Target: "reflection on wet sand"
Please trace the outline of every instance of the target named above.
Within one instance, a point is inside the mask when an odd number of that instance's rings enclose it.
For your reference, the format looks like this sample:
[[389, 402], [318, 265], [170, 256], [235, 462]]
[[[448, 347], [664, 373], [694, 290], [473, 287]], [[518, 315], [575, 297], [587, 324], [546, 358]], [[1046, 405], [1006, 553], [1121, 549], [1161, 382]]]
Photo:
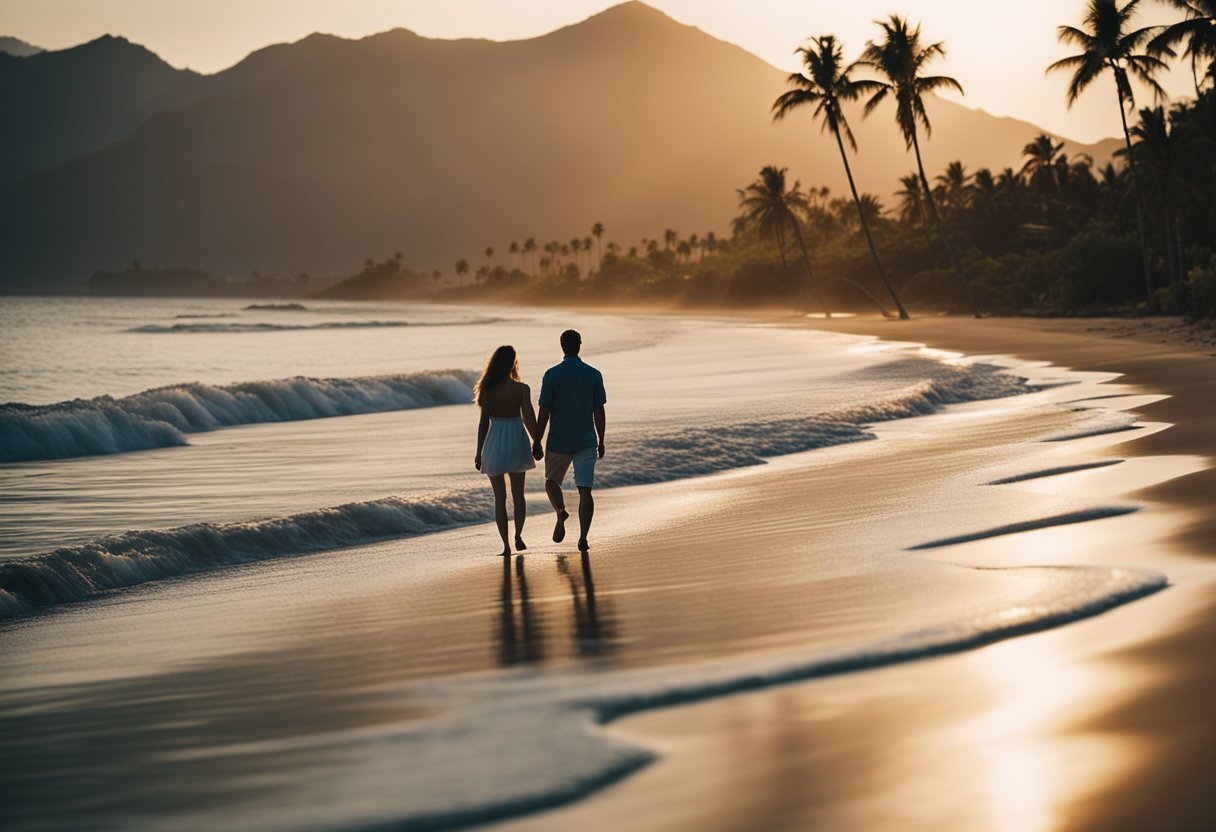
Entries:
[[531, 602], [526, 578], [524, 556], [515, 557], [515, 581], [518, 585], [518, 616], [516, 610], [510, 557], [502, 557], [503, 566], [500, 599], [499, 649], [498, 656], [499, 665], [505, 667], [523, 663], [538, 663], [543, 657], [543, 625], [536, 613]]
[[615, 628], [610, 606], [605, 612], [597, 601], [589, 553], [583, 552], [581, 556], [581, 575], [573, 572], [565, 555], [558, 556], [557, 570], [568, 582], [571, 591], [574, 619], [573, 639], [576, 652], [580, 657], [602, 656], [611, 653], [615, 646], [614, 638]]

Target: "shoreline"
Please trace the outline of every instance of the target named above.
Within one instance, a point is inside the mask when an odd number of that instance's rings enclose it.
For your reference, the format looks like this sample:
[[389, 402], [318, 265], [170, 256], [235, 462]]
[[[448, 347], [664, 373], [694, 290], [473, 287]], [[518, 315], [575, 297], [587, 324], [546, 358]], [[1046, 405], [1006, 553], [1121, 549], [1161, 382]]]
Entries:
[[[583, 769], [627, 746], [633, 755], [664, 752], [659, 762], [563, 808], [516, 816], [520, 829], [569, 828], [575, 814], [589, 827], [634, 824], [640, 807], [659, 829], [692, 825], [725, 829], [762, 825], [797, 827], [799, 805], [756, 802], [763, 783], [818, 783], [824, 791], [811, 818], [831, 829], [862, 817], [848, 801], [855, 781], [884, 764], [881, 752], [909, 731], [930, 732], [911, 745], [925, 755], [867, 791], [885, 796], [907, 770], [924, 773], [957, 750], [957, 717], [978, 718], [985, 703], [1001, 707], [1002, 691], [975, 685], [990, 657], [1057, 645], [1055, 666], [1038, 655], [1012, 663], [1037, 679], [1068, 670], [1071, 664], [1176, 632], [1177, 607], [1203, 609], [1185, 583], [1188, 559], [1158, 552], [1144, 564], [1125, 556], [1116, 565], [1149, 566], [1176, 581], [1172, 587], [1086, 620], [950, 655], [795, 683], [804, 651], [879, 644], [889, 632], [944, 622], [972, 626], [967, 614], [1025, 609], [1058, 597], [1060, 579], [1113, 571], [1100, 546], [1150, 546], [1157, 531], [1191, 527], [1184, 510], [1167, 507], [1050, 529], [1039, 522], [1034, 538], [1088, 542], [1087, 554], [1025, 559], [1015, 534], [953, 546], [944, 553], [908, 551], [911, 544], [942, 539], [942, 529], [999, 529], [998, 511], [1020, 520], [1121, 503], [1120, 479], [1167, 489], [1181, 469], [1140, 467], [1142, 444], [1177, 430], [1157, 425], [1055, 445], [1038, 443], [1079, 418], [1050, 404], [1123, 395], [1111, 408], [1147, 412], [1153, 400], [1105, 369], [1077, 376], [1083, 384], [960, 405], [937, 414], [882, 423], [879, 440], [772, 458], [767, 465], [615, 492], [598, 526], [594, 587], [590, 565], [541, 543], [523, 557], [503, 572], [500, 558], [478, 558], [491, 528], [483, 525], [285, 561], [269, 561], [136, 590], [13, 629], [14, 667], [65, 672], [90, 684], [89, 673], [138, 671], [128, 694], [151, 699], [161, 723], [179, 724], [181, 692], [206, 692], [190, 710], [190, 721], [212, 718], [229, 728], [227, 743], [182, 727], [185, 770], [172, 780], [152, 762], [143, 773], [166, 789], [165, 801], [225, 796], [220, 763], [231, 750], [283, 778], [318, 777], [310, 789], [335, 801], [364, 793], [364, 804], [387, 813], [404, 799], [405, 813], [430, 803], [435, 785], [400, 770], [401, 752], [384, 743], [383, 805], [340, 749], [342, 735], [377, 731], [378, 722], [405, 718], [443, 710], [445, 685], [417, 687], [415, 673], [438, 661], [448, 676], [492, 668], [506, 657], [548, 657], [532, 691], [552, 699], [582, 671], [585, 695], [643, 703], [605, 730], [565, 720], [566, 740], [586, 742], [587, 759], [565, 759]], [[512, 755], [507, 783], [495, 773], [503, 761], [442, 744], [443, 783], [483, 784], [485, 777], [510, 794], [515, 776], [535, 791], [564, 759], [533, 715], [496, 724], [516, 740], [496, 740], [496, 753], [527, 750], [532, 766]], [[754, 677], [768, 687], [728, 682], [686, 705], [651, 711], [644, 706], [674, 701], [663, 679], [703, 664], [755, 659], [743, 673], [757, 673], [773, 657], [795, 669]], [[1132, 457], [1115, 466], [1081, 466], [1096, 492], [1084, 498], [1022, 486], [981, 487], [998, 479], [1113, 455]], [[1090, 708], [1102, 714], [1144, 692], [1152, 673], [1105, 674]], [[139, 748], [159, 736], [143, 714], [128, 724], [85, 709], [80, 724]], [[781, 753], [792, 718], [816, 735], [792, 749], [823, 748], [830, 762]], [[286, 741], [311, 762], [305, 770], [275, 767], [275, 747]], [[221, 798], [195, 820], [215, 824], [242, 817]], [[1018, 365], [1050, 382], [1068, 361]], [[619, 670], [652, 686], [628, 693], [615, 673], [597, 675], [598, 666]], [[301, 697], [308, 706], [290, 740], [282, 736]], [[278, 702], [269, 735], [259, 740], [264, 704]], [[310, 721], [329, 712], [335, 736], [316, 734]], [[105, 632], [96, 657], [74, 646]], [[852, 554], [869, 551], [883, 557], [860, 570]], [[894, 325], [882, 334], [909, 343], [909, 329]], [[849, 319], [832, 325], [883, 327], [883, 322]], [[1025, 354], [992, 347], [972, 354]], [[528, 679], [512, 673], [503, 692]], [[713, 797], [730, 799], [715, 818]], [[557, 671], [552, 690], [543, 685], [549, 669]], [[104, 766], [108, 747], [93, 748]], [[119, 636], [144, 633], [137, 644]]]
[[[1203, 458], [1208, 467], [1125, 492], [1170, 519], [1164, 532], [1128, 544], [1143, 544], [1172, 580], [1168, 590], [1101, 616], [960, 654], [630, 716], [610, 725], [610, 733], [662, 752], [651, 768], [571, 807], [493, 825], [496, 830], [608, 828], [625, 822], [638, 829], [837, 828], [1000, 828], [1141, 829], [1162, 823], [1171, 828], [1211, 828], [1216, 819], [1207, 782], [1216, 734], [1209, 703], [1216, 676], [1207, 659], [1216, 640], [1216, 584], [1211, 567], [1216, 551], [1216, 518], [1209, 512], [1216, 492], [1216, 440], [1207, 428], [1216, 407], [1216, 363], [1170, 332], [1095, 319], [843, 319], [798, 321], [794, 326], [915, 343], [971, 356], [1011, 355], [1077, 370], [1119, 374], [1118, 382], [1164, 398], [1135, 403], [1132, 413], [1170, 426], [1127, 441], [1124, 451], [1134, 459], [1187, 455]], [[1070, 677], [1085, 672], [1101, 678], [1080, 701], [1019, 690], [1017, 679], [1006, 679], [1009, 689], [980, 690], [976, 678], [993, 660], [1013, 666], [1030, 664], [1047, 690], [1067, 688]], [[968, 726], [987, 720], [991, 736], [958, 745]], [[987, 791], [967, 781], [986, 768], [999, 774]], [[1006, 731], [991, 716], [1031, 712]], [[899, 749], [897, 771], [874, 775], [893, 764], [890, 749]], [[988, 801], [991, 813], [973, 808]]]

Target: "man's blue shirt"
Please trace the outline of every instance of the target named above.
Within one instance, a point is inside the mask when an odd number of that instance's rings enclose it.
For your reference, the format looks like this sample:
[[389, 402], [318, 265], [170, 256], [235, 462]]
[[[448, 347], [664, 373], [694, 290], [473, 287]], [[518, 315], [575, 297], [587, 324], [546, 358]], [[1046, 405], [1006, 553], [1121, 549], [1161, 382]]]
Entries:
[[583, 362], [578, 356], [566, 356], [561, 363], [550, 368], [544, 373], [538, 404], [550, 411], [550, 427], [546, 444], [547, 449], [558, 453], [573, 454], [599, 444], [593, 420], [594, 407], [607, 401], [601, 372]]

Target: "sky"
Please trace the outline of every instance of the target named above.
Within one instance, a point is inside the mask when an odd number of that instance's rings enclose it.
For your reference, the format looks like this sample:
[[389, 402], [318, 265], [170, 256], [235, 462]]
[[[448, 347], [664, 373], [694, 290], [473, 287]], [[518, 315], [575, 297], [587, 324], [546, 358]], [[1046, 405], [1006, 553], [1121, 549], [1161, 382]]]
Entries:
[[[1022, 0], [1016, 3], [996, 3], [989, 0], [651, 0], [649, 4], [679, 21], [740, 46], [783, 70], [796, 69], [793, 50], [809, 36], [834, 33], [853, 59], [876, 30], [873, 21], [896, 12], [922, 22], [924, 38], [945, 42], [948, 57], [933, 67], [935, 73], [952, 75], [964, 85], [965, 96], [948, 96], [968, 106], [1029, 121], [1062, 136], [1088, 142], [1122, 134], [1112, 80], [1099, 81], [1070, 111], [1065, 102], [1066, 74], [1044, 77], [1047, 64], [1072, 52], [1056, 42], [1057, 25], [1081, 23], [1085, 0]], [[210, 74], [231, 66], [256, 49], [274, 43], [297, 40], [316, 31], [347, 37], [360, 37], [400, 26], [429, 37], [510, 40], [533, 37], [581, 20], [615, 4], [612, 0], [241, 0], [0, 0], [0, 31], [48, 49], [67, 48], [107, 33], [126, 37], [151, 49], [172, 65]], [[1160, 0], [1143, 0], [1138, 26], [1172, 22], [1179, 15]], [[1179, 67], [1162, 81], [1173, 98], [1194, 94], [1189, 67]], [[1151, 97], [1141, 88], [1137, 103], [1148, 104]]]

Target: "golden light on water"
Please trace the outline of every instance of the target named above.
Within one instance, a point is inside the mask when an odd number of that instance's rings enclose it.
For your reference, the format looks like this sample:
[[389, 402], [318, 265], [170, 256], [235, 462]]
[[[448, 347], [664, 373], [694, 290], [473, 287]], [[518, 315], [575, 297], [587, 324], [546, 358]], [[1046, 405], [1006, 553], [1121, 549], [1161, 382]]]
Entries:
[[[1078, 726], [1088, 716], [1086, 703], [1108, 696], [1115, 678], [1109, 666], [1099, 662], [1077, 662], [1062, 646], [1056, 633], [1038, 637], [1007, 641], [976, 653], [970, 662], [983, 684], [1001, 692], [992, 709], [959, 727], [958, 745], [971, 750], [976, 779], [986, 805], [982, 815], [988, 829], [1004, 832], [1026, 832], [1060, 827], [1060, 809], [1118, 777], [1135, 761], [1137, 749], [1131, 741], [1114, 735], [1091, 733]], [[1127, 684], [1124, 670], [1117, 678], [1117, 684]]]

